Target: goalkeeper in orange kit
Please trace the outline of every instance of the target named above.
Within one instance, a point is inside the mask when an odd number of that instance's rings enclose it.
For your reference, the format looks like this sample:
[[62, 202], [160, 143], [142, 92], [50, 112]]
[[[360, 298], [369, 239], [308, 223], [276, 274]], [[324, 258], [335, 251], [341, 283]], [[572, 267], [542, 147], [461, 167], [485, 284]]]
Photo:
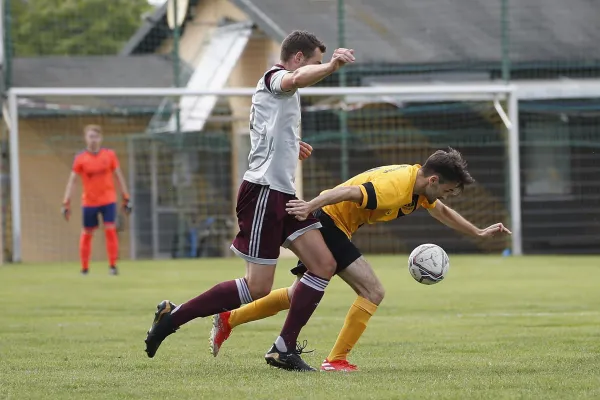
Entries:
[[83, 188], [82, 202], [83, 208], [83, 228], [80, 239], [81, 274], [87, 274], [89, 269], [89, 261], [91, 253], [91, 243], [94, 230], [99, 226], [99, 215], [101, 215], [105, 231], [106, 245], [111, 275], [118, 275], [116, 263], [118, 256], [118, 237], [116, 231], [117, 197], [114, 185], [113, 172], [116, 176], [123, 198], [123, 209], [126, 214], [130, 213], [132, 209], [126, 184], [116, 155], [113, 150], [100, 147], [102, 140], [102, 131], [99, 125], [89, 125], [84, 128], [86, 149], [78, 154], [75, 158], [64, 196], [62, 208], [62, 214], [68, 222], [71, 213], [70, 200], [73, 184], [78, 174], [82, 178]]

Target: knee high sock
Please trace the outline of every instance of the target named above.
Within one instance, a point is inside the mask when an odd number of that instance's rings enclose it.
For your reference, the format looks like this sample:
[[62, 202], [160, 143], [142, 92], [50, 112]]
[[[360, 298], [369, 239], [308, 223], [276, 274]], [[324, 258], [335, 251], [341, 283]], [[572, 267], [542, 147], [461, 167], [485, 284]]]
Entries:
[[93, 230], [85, 230], [81, 232], [80, 240], [80, 244], [79, 248], [80, 252], [80, 258], [82, 270], [88, 270], [89, 266], [89, 262], [91, 254], [91, 246], [93, 235]]
[[365, 330], [370, 317], [376, 312], [377, 305], [362, 297], [358, 296], [348, 312], [344, 325], [338, 336], [335, 344], [327, 358], [328, 361], [345, 360]]
[[116, 266], [118, 255], [119, 247], [117, 231], [115, 225], [105, 227], [105, 231], [106, 249], [110, 267]]
[[238, 308], [243, 304], [253, 302], [250, 293], [245, 277], [234, 280], [220, 283], [196, 297], [180, 305], [172, 312], [171, 316], [174, 327], [178, 327], [196, 318], [200, 318], [209, 316]]
[[317, 276], [308, 271], [301, 279], [294, 291], [290, 306], [290, 309], [279, 337], [276, 339], [275, 344], [279, 351], [289, 351], [295, 348], [298, 337], [301, 330], [306, 324], [316, 309], [323, 296], [329, 280]]

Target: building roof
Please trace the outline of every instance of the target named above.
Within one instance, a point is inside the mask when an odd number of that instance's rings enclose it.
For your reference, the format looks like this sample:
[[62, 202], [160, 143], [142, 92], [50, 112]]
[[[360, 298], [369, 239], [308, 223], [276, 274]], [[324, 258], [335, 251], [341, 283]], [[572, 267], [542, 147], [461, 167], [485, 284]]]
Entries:
[[[502, 58], [502, 2], [498, 0], [423, 0], [407, 2], [395, 0], [345, 0], [345, 30], [346, 46], [356, 49], [358, 63], [404, 65], [454, 64], [459, 69], [470, 63], [499, 62]], [[532, 62], [547, 62], [566, 61], [573, 67], [579, 61], [594, 59], [600, 39], [600, 29], [596, 23], [600, 15], [600, 7], [588, 0], [572, 0], [566, 3], [562, 0], [530, 0], [508, 9], [508, 23], [511, 61], [516, 64], [527, 65]], [[325, 0], [297, 0], [285, 2], [284, 7], [279, 0], [229, 0], [247, 14], [258, 27], [276, 41], [281, 41], [292, 29], [302, 29], [314, 32], [325, 41], [330, 49], [338, 46], [337, 19], [337, 2]], [[152, 53], [171, 34], [166, 22], [166, 3], [154, 12], [123, 48], [121, 55]], [[195, 6], [200, 0], [190, 0], [189, 7]]]
[[[26, 58], [14, 58], [13, 63], [12, 87], [63, 87], [67, 88], [82, 87], [125, 87], [132, 88], [155, 87], [173, 87], [173, 75], [172, 64], [168, 57], [157, 55], [137, 56], [81, 56], [77, 57], [57, 56], [50, 56]], [[34, 97], [22, 101], [23, 112], [39, 112], [45, 110], [51, 113], [55, 110], [82, 112], [87, 108], [89, 112], [112, 112], [116, 113], [139, 112], [153, 112], [163, 99], [159, 97], [135, 98], [84, 97], [70, 98], [61, 96], [55, 97]]]
[[168, 57], [157, 55], [143, 55], [138, 56], [50, 56], [19, 58], [13, 59], [12, 74], [12, 86], [19, 87], [167, 87], [172, 86], [173, 80], [172, 64]]
[[[500, 0], [421, 0], [417, 1], [381, 0], [368, 1], [356, 0], [345, 0], [346, 22], [346, 47], [355, 48], [358, 62], [384, 62], [410, 64], [500, 60], [502, 56], [501, 4]], [[600, 29], [597, 24], [600, 13], [600, 7], [587, 0], [570, 0], [567, 4], [562, 0], [529, 0], [525, 4], [520, 4], [509, 9], [510, 41], [510, 55], [513, 62], [590, 59], [592, 54], [597, 54], [597, 45], [600, 41]], [[286, 33], [294, 29], [302, 29], [314, 32], [331, 47], [337, 47], [337, 10], [335, 1], [296, 0], [286, 2], [283, 7], [280, 0], [231, 0], [246, 13], [264, 31], [277, 40], [282, 40]]]

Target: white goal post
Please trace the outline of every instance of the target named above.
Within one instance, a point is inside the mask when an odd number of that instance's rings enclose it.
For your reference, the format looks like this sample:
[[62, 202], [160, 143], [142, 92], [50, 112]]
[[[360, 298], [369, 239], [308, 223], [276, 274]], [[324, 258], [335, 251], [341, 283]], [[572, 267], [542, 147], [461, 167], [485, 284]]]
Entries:
[[[342, 102], [351, 97], [393, 98], [398, 102], [485, 102], [492, 104], [505, 127], [507, 134], [508, 163], [510, 203], [509, 209], [510, 225], [513, 232], [512, 239], [512, 255], [522, 255], [522, 247], [519, 142], [519, 100], [520, 94], [517, 86], [512, 84], [468, 84], [446, 84], [329, 88], [308, 88], [300, 90], [301, 95], [329, 98], [342, 98]], [[19, 100], [25, 98], [55, 98], [102, 97], [142, 97], [180, 98], [191, 96], [247, 97], [254, 93], [255, 88], [227, 88], [216, 90], [195, 90], [172, 88], [23, 88], [11, 88], [8, 92], [8, 108], [10, 128], [10, 177], [11, 181], [12, 253], [13, 261], [18, 262], [22, 260], [21, 193], [19, 147]], [[529, 97], [534, 93], [539, 94], [543, 87], [529, 88]], [[572, 87], [568, 93], [574, 92]], [[557, 88], [554, 94], [559, 94]]]

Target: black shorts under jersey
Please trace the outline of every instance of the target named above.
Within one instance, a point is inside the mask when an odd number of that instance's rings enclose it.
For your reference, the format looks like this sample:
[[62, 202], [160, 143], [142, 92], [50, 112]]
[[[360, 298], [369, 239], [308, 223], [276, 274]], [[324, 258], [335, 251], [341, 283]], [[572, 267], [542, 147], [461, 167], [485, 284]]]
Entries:
[[[351, 241], [335, 224], [332, 218], [320, 209], [312, 213], [321, 223], [320, 231], [328, 248], [331, 252], [337, 264], [335, 273], [337, 274], [346, 268], [355, 261], [362, 256], [360, 251]], [[300, 259], [295, 267], [290, 272], [295, 275], [303, 274], [308, 271], [306, 267]]]

